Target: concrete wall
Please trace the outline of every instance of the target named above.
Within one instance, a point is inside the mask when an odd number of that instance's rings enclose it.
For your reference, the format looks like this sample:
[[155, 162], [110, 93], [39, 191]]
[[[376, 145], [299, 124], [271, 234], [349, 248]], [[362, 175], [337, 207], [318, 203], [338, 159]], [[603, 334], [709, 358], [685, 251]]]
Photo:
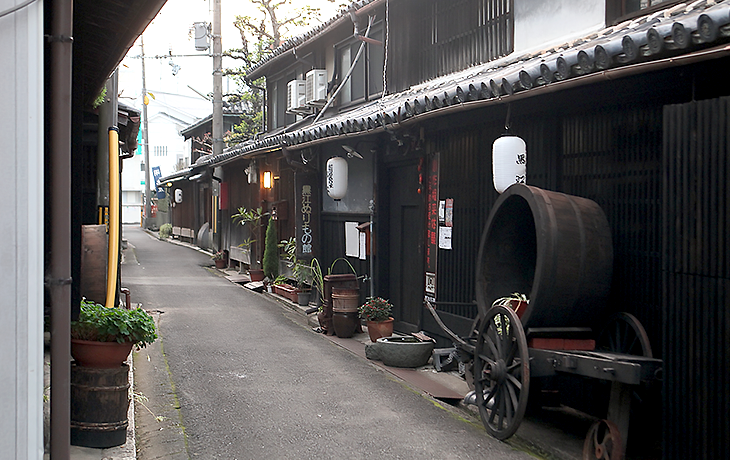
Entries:
[[[0, 58], [0, 100], [3, 108], [0, 112], [0, 128], [4, 145], [0, 154], [4, 173], [0, 185], [0, 233], [2, 240], [0, 247], [0, 347], [0, 405], [3, 415], [0, 419], [0, 449], [3, 458], [22, 459], [39, 459], [43, 457], [42, 397], [43, 393], [43, 263], [43, 80], [43, 0], [0, 18], [0, 43], [4, 44]], [[0, 9], [4, 10], [21, 2], [3, 2]]]
[[539, 0], [515, 0], [514, 5], [515, 27], [515, 53], [540, 48], [548, 48], [554, 45], [561, 44], [575, 37], [583, 35], [587, 32], [603, 28], [605, 23], [605, 0], [553, 0], [549, 1]]

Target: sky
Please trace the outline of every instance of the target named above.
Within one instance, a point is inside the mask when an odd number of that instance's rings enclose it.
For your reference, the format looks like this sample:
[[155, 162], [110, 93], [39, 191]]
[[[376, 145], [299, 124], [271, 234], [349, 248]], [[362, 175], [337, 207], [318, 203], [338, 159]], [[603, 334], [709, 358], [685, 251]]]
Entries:
[[[211, 0], [168, 0], [164, 6], [143, 34], [145, 58], [146, 87], [150, 92], [161, 91], [198, 97], [195, 91], [205, 94], [212, 92], [212, 58], [207, 56], [207, 52], [199, 52], [195, 50], [191, 29], [194, 22], [211, 22], [213, 5]], [[142, 79], [140, 38], [139, 38], [120, 65], [119, 86], [121, 95], [120, 102], [139, 108], [141, 97]], [[261, 13], [246, 0], [221, 0], [222, 18], [222, 42], [223, 50], [241, 47], [239, 31], [232, 25], [235, 15], [248, 15], [254, 18], [260, 17]], [[291, 0], [294, 8], [308, 5], [322, 9], [320, 19], [323, 22], [337, 15], [341, 1], [333, 3], [326, 0]], [[170, 51], [175, 55], [197, 55], [192, 57], [172, 57], [172, 64], [180, 67], [177, 75], [172, 74], [171, 58], [157, 59], [148, 58], [154, 56], [168, 55]], [[239, 66], [239, 61], [224, 57], [223, 68]], [[236, 86], [224, 78], [223, 93], [235, 91]], [[288, 36], [295, 36], [319, 24], [313, 23], [308, 27], [293, 32]]]

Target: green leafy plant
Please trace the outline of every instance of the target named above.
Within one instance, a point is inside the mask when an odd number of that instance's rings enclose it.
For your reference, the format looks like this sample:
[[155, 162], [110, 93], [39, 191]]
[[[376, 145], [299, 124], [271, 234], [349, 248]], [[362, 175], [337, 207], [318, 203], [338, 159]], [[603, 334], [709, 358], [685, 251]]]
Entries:
[[164, 239], [169, 238], [172, 234], [172, 226], [170, 223], [166, 223], [162, 225], [161, 226], [159, 232], [159, 237]]
[[391, 316], [393, 305], [389, 301], [379, 297], [371, 297], [362, 305], [358, 309], [360, 318], [370, 321], [384, 321], [390, 318]]
[[275, 222], [273, 219], [270, 219], [268, 225], [266, 233], [263, 265], [264, 275], [272, 280], [277, 277], [279, 273], [279, 255], [278, 240]]
[[282, 240], [279, 245], [283, 249], [288, 268], [291, 268], [293, 275], [297, 283], [297, 287], [301, 290], [308, 290], [309, 288], [308, 283], [311, 283], [310, 267], [305, 261], [296, 257], [296, 240], [293, 236], [286, 240]]
[[271, 284], [276, 285], [280, 285], [287, 284], [288, 280], [289, 279], [285, 276], [283, 275], [279, 275], [275, 277]]
[[215, 253], [210, 257], [214, 260], [221, 260], [225, 259], [226, 255], [224, 251], [219, 251]]
[[238, 207], [238, 213], [232, 215], [231, 217], [234, 223], [240, 224], [245, 227], [248, 223], [249, 234], [250, 233], [249, 237], [242, 243], [238, 246], [249, 249], [250, 255], [250, 264], [252, 268], [259, 268], [258, 256], [258, 252], [256, 243], [259, 236], [259, 231], [262, 225], [262, 219], [270, 213], [264, 212], [260, 206], [256, 209], [249, 209], [242, 207]]
[[121, 343], [130, 342], [142, 347], [152, 343], [157, 339], [154, 321], [150, 315], [140, 308], [129, 310], [115, 307], [111, 309], [83, 298], [81, 304], [79, 319], [71, 323], [71, 337], [74, 339], [105, 342], [116, 342]]

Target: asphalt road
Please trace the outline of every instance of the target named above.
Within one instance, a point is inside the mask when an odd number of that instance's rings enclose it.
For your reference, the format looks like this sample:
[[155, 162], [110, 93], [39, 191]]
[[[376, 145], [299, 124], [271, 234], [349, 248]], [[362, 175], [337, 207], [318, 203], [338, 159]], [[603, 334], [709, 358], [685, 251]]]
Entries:
[[378, 458], [411, 459], [525, 459], [534, 458], [490, 437], [479, 424], [460, 416], [458, 411], [428, 399], [360, 357], [336, 345], [307, 327], [302, 315], [261, 294], [253, 293], [220, 277], [206, 254], [153, 238], [138, 227], [124, 227], [124, 236], [129, 242], [122, 268], [122, 285], [130, 288], [133, 303], [155, 313], [160, 340], [135, 355], [136, 421], [139, 459], [367, 459]]

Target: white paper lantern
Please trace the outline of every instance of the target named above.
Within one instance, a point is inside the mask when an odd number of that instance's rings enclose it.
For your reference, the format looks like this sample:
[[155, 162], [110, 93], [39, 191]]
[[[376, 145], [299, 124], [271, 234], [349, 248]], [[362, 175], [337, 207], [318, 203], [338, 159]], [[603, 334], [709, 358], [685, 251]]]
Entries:
[[175, 189], [174, 194], [175, 202], [177, 203], [181, 203], [183, 200], [183, 193], [182, 189]]
[[502, 193], [511, 185], [517, 183], [525, 183], [526, 175], [526, 143], [519, 137], [506, 135], [497, 139], [493, 145], [493, 180], [494, 186], [498, 193]]
[[328, 160], [326, 166], [326, 187], [329, 196], [335, 200], [339, 200], [343, 198], [347, 192], [348, 178], [348, 165], [345, 159], [341, 157], [333, 157]]

